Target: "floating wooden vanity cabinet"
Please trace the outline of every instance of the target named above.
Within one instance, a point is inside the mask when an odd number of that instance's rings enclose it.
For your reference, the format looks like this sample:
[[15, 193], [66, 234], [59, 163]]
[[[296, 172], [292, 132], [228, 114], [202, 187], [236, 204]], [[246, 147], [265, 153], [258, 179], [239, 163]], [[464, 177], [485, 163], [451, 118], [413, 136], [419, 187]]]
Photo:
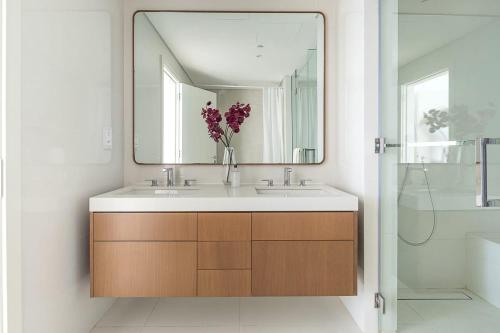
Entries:
[[235, 212], [201, 213], [90, 213], [91, 295], [95, 297], [155, 297], [178, 296], [299, 296], [355, 295], [357, 275], [357, 212]]

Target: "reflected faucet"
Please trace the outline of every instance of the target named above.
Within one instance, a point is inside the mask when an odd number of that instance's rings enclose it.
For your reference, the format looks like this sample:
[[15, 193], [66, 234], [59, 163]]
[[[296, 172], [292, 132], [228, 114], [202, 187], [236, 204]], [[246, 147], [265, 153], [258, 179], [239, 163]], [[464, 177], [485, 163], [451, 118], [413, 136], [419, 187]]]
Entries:
[[174, 186], [174, 175], [173, 168], [163, 168], [162, 171], [162, 173], [166, 174], [166, 186], [169, 187]]
[[284, 170], [284, 180], [283, 185], [286, 186], [290, 186], [290, 173], [292, 172], [292, 168], [288, 167], [285, 167]]

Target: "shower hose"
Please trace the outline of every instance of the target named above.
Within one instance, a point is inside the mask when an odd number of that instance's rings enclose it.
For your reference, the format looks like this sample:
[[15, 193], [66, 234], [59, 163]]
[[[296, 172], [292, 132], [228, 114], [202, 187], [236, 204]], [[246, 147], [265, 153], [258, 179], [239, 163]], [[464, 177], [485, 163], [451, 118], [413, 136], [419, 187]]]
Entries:
[[[425, 180], [426, 187], [431, 205], [433, 217], [433, 223], [432, 228], [428, 236], [422, 241], [418, 242], [414, 242], [409, 240], [404, 237], [398, 232], [398, 238], [408, 245], [413, 246], [422, 246], [430, 241], [435, 232], [437, 221], [435, 207], [430, 187], [429, 179], [427, 173], [424, 162], [422, 160], [421, 164]], [[399, 192], [397, 201], [399, 206], [402, 195], [405, 189], [409, 171], [409, 163], [406, 163], [405, 171], [400, 191]]]

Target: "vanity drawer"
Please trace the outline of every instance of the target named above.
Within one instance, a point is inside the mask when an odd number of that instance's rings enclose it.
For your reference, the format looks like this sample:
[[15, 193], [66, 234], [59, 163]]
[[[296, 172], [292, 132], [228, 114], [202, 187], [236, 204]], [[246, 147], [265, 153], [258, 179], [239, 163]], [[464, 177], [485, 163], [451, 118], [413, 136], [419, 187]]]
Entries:
[[93, 248], [93, 292], [95, 297], [154, 297], [177, 296], [196, 296], [196, 242], [95, 242]]
[[215, 297], [232, 296], [236, 297], [241, 296], [251, 296], [251, 270], [198, 270], [198, 296], [210, 296]]
[[197, 237], [197, 213], [94, 213], [94, 241], [196, 241]]
[[250, 240], [245, 242], [198, 242], [198, 269], [251, 269], [251, 244]]
[[276, 213], [252, 213], [252, 240], [354, 240], [355, 236], [355, 232], [356, 214], [352, 212], [306, 212]]
[[198, 241], [247, 241], [251, 240], [251, 213], [198, 213]]

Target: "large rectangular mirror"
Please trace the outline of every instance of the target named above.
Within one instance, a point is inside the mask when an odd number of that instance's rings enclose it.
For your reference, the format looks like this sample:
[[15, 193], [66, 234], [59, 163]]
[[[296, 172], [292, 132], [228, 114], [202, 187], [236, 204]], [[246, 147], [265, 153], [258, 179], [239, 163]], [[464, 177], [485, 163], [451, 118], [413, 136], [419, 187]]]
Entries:
[[318, 164], [324, 160], [324, 84], [325, 60], [324, 15], [314, 12], [203, 12], [139, 11], [134, 16], [134, 161], [140, 164], [221, 164], [227, 146], [232, 147], [238, 164]]

